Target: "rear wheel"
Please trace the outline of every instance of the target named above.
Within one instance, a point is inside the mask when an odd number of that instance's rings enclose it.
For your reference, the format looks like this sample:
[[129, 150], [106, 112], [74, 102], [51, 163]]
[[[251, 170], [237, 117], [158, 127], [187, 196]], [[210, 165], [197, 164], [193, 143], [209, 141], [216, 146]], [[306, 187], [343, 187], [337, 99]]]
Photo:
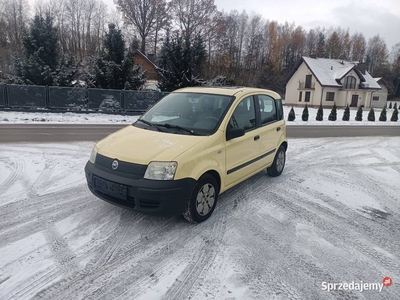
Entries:
[[276, 177], [280, 175], [283, 171], [285, 164], [286, 156], [286, 152], [284, 147], [282, 146], [280, 146], [276, 154], [272, 165], [268, 168], [267, 169], [268, 174], [272, 177]]
[[209, 174], [205, 174], [199, 179], [193, 189], [188, 201], [186, 210], [183, 215], [186, 220], [192, 223], [200, 223], [206, 220], [210, 217], [214, 210], [216, 206], [218, 198], [219, 188], [218, 184], [216, 180], [213, 176]]

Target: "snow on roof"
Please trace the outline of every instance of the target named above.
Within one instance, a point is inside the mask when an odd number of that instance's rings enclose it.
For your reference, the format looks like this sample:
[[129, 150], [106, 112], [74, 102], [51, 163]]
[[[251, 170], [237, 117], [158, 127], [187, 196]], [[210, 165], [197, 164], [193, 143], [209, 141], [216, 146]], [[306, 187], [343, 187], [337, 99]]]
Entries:
[[337, 82], [347, 75], [350, 71], [354, 69], [359, 76], [361, 80], [366, 88], [375, 89], [380, 89], [380, 87], [371, 75], [365, 70], [365, 74], [362, 74], [358, 67], [357, 69], [358, 62], [341, 60], [337, 59], [317, 58], [303, 57], [304, 61], [316, 77], [322, 86], [329, 86], [340, 87], [343, 85]]

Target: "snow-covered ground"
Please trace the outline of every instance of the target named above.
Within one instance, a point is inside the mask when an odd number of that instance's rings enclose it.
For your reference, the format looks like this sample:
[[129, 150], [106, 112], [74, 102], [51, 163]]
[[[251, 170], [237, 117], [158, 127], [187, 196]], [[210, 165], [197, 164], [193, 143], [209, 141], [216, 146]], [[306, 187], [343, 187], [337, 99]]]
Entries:
[[[96, 113], [92, 113], [88, 114], [68, 112], [64, 113], [34, 112], [22, 112], [0, 111], [0, 124], [15, 123], [58, 123], [69, 124], [73, 123], [86, 124], [105, 124], [124, 123], [129, 124], [136, 120], [140, 116], [119, 115], [115, 115]], [[305, 122], [301, 119], [303, 108], [299, 107], [294, 107], [296, 118], [293, 122], [287, 122], [288, 126], [295, 125], [350, 125], [395, 125], [400, 126], [400, 120], [397, 122], [391, 122], [390, 119], [392, 115], [393, 109], [387, 109], [387, 122], [380, 122], [379, 119], [381, 109], [375, 109], [375, 122], [368, 122], [367, 117], [370, 110], [364, 110], [363, 115], [363, 122], [355, 121], [356, 109], [351, 109], [350, 114], [350, 121], [342, 122], [343, 113], [344, 109], [338, 109], [337, 116], [337, 121], [328, 121], [328, 117], [331, 111], [330, 109], [324, 109], [324, 121], [315, 121], [317, 110], [316, 108], [309, 108], [309, 121]], [[287, 106], [284, 106], [284, 112], [286, 121], [291, 107]]]
[[[204, 223], [197, 225], [188, 224], [180, 217], [164, 219], [143, 215], [116, 207], [94, 197], [86, 187], [83, 169], [94, 143], [24, 144], [2, 144], [0, 148], [0, 299], [152, 299], [400, 299], [400, 138], [375, 137], [371, 138], [351, 138], [295, 139], [290, 141], [286, 168], [281, 177], [271, 178], [262, 172], [223, 194], [212, 217]], [[379, 291], [323, 291], [323, 283], [381, 283], [385, 276], [391, 277], [394, 284]]]

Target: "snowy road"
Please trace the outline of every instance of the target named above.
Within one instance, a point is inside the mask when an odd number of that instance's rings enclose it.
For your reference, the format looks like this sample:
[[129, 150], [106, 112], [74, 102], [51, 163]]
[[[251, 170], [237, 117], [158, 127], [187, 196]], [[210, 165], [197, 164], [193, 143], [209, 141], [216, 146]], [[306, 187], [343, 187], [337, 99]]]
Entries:
[[[35, 142], [64, 142], [87, 141], [94, 141], [99, 140], [125, 126], [124, 125], [110, 124], [31, 124], [0, 124], [0, 143]], [[387, 126], [383, 125], [378, 126], [354, 125], [307, 125], [287, 126], [287, 138], [308, 138], [331, 137], [392, 136], [400, 136], [400, 122], [398, 127], [391, 125]]]
[[[400, 299], [400, 137], [377, 138], [344, 138], [300, 139], [290, 140], [287, 165], [282, 177], [273, 178], [261, 173], [223, 194], [213, 215], [207, 222], [197, 225], [188, 224], [180, 217], [165, 219], [146, 216], [115, 207], [96, 198], [88, 192], [84, 179], [83, 169], [93, 144], [88, 142], [51, 144], [0, 144], [0, 299], [226, 299]], [[323, 290], [323, 283], [381, 283], [385, 276], [392, 277], [393, 284], [378, 291]]]

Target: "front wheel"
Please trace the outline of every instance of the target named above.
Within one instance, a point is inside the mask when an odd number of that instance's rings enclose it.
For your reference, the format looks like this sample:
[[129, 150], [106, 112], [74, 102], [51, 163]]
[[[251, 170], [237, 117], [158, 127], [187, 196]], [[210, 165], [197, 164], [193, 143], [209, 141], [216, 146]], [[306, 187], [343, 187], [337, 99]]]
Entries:
[[286, 156], [286, 152], [284, 147], [282, 146], [280, 146], [276, 154], [272, 165], [268, 168], [267, 169], [268, 175], [272, 177], [276, 177], [280, 175], [283, 171], [285, 164]]
[[188, 201], [185, 213], [183, 215], [186, 220], [192, 223], [200, 223], [206, 220], [210, 217], [214, 210], [216, 206], [218, 198], [219, 188], [218, 184], [216, 180], [213, 176], [209, 174], [205, 174], [199, 179], [193, 189]]

